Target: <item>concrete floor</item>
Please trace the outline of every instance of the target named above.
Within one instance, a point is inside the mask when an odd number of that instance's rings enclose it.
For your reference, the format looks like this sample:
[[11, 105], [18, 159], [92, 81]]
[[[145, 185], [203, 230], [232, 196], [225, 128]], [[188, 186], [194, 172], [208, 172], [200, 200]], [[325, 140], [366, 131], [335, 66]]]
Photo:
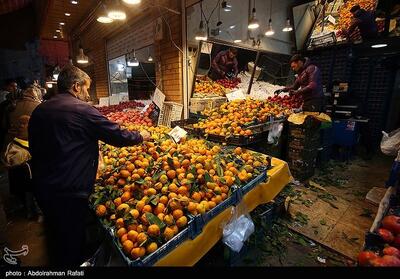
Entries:
[[[355, 264], [352, 260], [361, 248], [365, 231], [373, 221], [374, 208], [365, 202], [365, 195], [373, 187], [379, 186], [383, 187], [385, 181], [388, 177], [393, 158], [379, 156], [371, 160], [365, 161], [359, 159], [352, 161], [350, 165], [333, 165], [327, 173], [317, 174], [311, 180], [317, 183], [326, 190], [316, 190], [306, 185], [297, 185], [295, 190], [302, 193], [294, 199], [289, 208], [289, 212], [292, 218], [280, 218], [272, 228], [263, 229], [257, 228], [257, 233], [251, 237], [247, 246], [240, 254], [232, 254], [220, 243], [213, 248], [198, 264], [199, 266], [222, 265], [269, 266], [346, 266]], [[8, 223], [6, 228], [9, 248], [19, 250], [23, 244], [28, 245], [29, 249], [28, 255], [20, 257], [22, 266], [45, 266], [47, 261], [43, 229], [43, 225], [35, 221], [27, 220], [17, 200], [9, 196], [7, 176], [4, 170], [0, 170], [0, 192], [6, 199], [6, 212], [8, 216]], [[340, 177], [338, 185], [328, 185], [321, 177]], [[322, 191], [335, 196], [336, 200], [332, 201], [318, 198]], [[308, 216], [309, 221], [300, 225], [296, 211]], [[366, 210], [373, 212], [369, 218], [361, 216]], [[332, 202], [338, 208], [334, 208], [329, 204]]]

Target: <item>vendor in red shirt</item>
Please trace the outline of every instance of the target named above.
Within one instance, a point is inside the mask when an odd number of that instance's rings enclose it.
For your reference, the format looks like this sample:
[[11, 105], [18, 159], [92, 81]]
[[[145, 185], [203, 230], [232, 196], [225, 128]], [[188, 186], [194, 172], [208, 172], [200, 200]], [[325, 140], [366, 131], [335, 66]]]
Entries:
[[290, 60], [290, 64], [291, 68], [297, 75], [296, 79], [293, 85], [286, 87], [283, 89], [275, 91], [275, 94], [279, 94], [281, 92], [289, 92], [290, 95], [299, 95], [303, 97], [304, 103], [302, 108], [304, 112], [305, 111], [321, 112], [323, 105], [323, 90], [322, 86], [321, 73], [319, 68], [311, 62], [309, 58], [296, 54]]
[[231, 46], [228, 50], [220, 51], [214, 58], [211, 65], [211, 70], [210, 77], [214, 80], [223, 79], [227, 77], [232, 78], [232, 77], [236, 77], [238, 73], [238, 62], [236, 58], [237, 54], [237, 49], [232, 47]]

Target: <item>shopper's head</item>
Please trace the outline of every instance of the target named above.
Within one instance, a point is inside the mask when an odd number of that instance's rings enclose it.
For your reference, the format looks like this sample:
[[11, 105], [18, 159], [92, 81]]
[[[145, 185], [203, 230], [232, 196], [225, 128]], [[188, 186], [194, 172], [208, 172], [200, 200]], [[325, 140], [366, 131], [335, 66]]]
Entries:
[[350, 9], [350, 13], [351, 12], [353, 16], [357, 16], [357, 15], [360, 11], [361, 9], [359, 5], [357, 5], [359, 4], [355, 5]]
[[4, 90], [9, 91], [7, 92], [13, 93], [17, 91], [18, 86], [16, 81], [12, 79], [8, 79], [10, 80], [6, 80], [4, 84]]
[[90, 77], [83, 71], [77, 67], [69, 65], [62, 69], [59, 75], [57, 80], [57, 84], [58, 92], [62, 94], [63, 93], [70, 93], [74, 95], [79, 99], [83, 101], [89, 101], [89, 95], [88, 91], [90, 87], [91, 81]]
[[290, 60], [290, 65], [292, 70], [297, 73], [302, 69], [306, 60], [303, 56], [299, 54], [296, 54], [292, 56]]
[[231, 60], [232, 59], [237, 56], [237, 49], [232, 47], [230, 47], [228, 51], [228, 56]]
[[29, 86], [23, 93], [23, 97], [32, 99], [37, 100], [38, 100], [39, 102], [41, 93], [40, 89], [34, 86]]
[[24, 140], [28, 140], [28, 127], [30, 116], [26, 115], [23, 115], [18, 118], [18, 121], [17, 138], [19, 138]]

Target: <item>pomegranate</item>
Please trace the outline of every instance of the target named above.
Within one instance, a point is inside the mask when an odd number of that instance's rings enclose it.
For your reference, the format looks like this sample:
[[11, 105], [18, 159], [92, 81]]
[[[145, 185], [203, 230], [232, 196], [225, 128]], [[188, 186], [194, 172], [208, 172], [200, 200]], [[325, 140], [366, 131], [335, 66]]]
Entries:
[[383, 254], [393, 256], [397, 256], [395, 257], [400, 258], [400, 250], [394, 247], [390, 246], [383, 248]]
[[387, 243], [389, 243], [393, 242], [394, 238], [394, 236], [391, 231], [390, 231], [386, 229], [380, 228], [378, 231], [378, 233], [383, 240]]
[[394, 246], [398, 248], [400, 248], [400, 234], [398, 234], [394, 239], [393, 243], [391, 244]]
[[394, 256], [389, 255], [385, 255], [382, 257], [384, 264], [385, 262], [385, 266], [393, 266], [400, 267], [400, 259]]
[[383, 218], [382, 223], [383, 228], [387, 229], [396, 234], [400, 234], [400, 217], [393, 215], [389, 215]]
[[370, 251], [363, 251], [359, 254], [358, 259], [358, 261], [359, 265], [364, 266], [369, 266], [371, 261], [372, 260], [377, 258], [378, 257], [374, 252]]

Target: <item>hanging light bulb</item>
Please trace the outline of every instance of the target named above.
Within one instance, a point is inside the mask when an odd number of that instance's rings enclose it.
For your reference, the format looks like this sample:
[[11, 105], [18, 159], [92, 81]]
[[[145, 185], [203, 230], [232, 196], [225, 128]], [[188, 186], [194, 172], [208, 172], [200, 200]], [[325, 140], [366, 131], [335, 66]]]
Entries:
[[195, 36], [195, 40], [203, 40], [203, 41], [207, 40], [208, 36], [207, 35], [207, 31], [205, 29], [203, 20], [201, 20], [199, 28], [200, 29], [196, 32]]
[[269, 21], [267, 32], [266, 30], [265, 34], [266, 36], [270, 36], [274, 35], [275, 32], [274, 31], [272, 27], [272, 21], [270, 18]]
[[249, 22], [248, 27], [248, 29], [255, 29], [259, 28], [259, 22], [256, 17], [256, 11], [255, 6], [252, 11], [252, 15]]
[[123, 0], [123, 2], [130, 5], [138, 4], [142, 1], [140, 0]]
[[127, 65], [130, 67], [135, 67], [139, 66], [139, 62], [137, 58], [136, 59], [135, 51], [134, 49], [133, 54], [133, 58], [130, 58], [130, 56], [127, 62]]
[[239, 43], [243, 41], [241, 39], [237, 39], [233, 41], [235, 42], [233, 43]]
[[281, 30], [284, 32], [289, 32], [293, 30], [293, 27], [291, 25], [290, 20], [291, 19], [287, 18], [285, 27]]
[[57, 65], [53, 71], [53, 80], [57, 81], [58, 77], [60, 73], [60, 69], [58, 65]]
[[114, 20], [125, 20], [126, 18], [126, 14], [123, 10], [121, 6], [119, 1], [117, 0], [115, 5], [113, 5], [110, 9], [108, 13], [108, 17]]
[[151, 62], [153, 62], [153, 58], [150, 54], [148, 57], [148, 61]]
[[227, 3], [227, 1], [222, 1], [221, 6], [225, 12], [230, 12], [232, 7], [232, 6]]
[[86, 64], [90, 61], [88, 61], [88, 57], [84, 54], [83, 49], [80, 45], [79, 53], [77, 57], [77, 63], [82, 64]]
[[101, 10], [97, 18], [97, 20], [98, 22], [106, 24], [111, 23], [114, 21], [112, 18], [108, 17], [106, 7], [107, 6], [103, 5]]

